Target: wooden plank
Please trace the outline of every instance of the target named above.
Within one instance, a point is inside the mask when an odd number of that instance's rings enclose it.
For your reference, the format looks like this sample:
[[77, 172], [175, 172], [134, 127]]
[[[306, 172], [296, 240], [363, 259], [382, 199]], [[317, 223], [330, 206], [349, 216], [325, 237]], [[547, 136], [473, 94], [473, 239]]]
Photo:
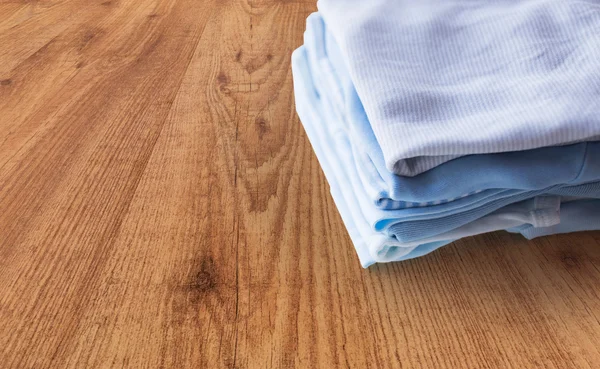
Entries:
[[596, 284], [600, 278], [600, 235], [596, 232], [526, 241], [515, 235], [497, 233], [463, 240], [421, 259], [361, 269], [312, 149], [295, 114], [290, 66], [290, 53], [301, 44], [305, 17], [315, 9], [315, 1], [177, 0], [93, 1], [66, 0], [0, 3], [0, 39], [5, 47], [0, 57], [0, 121], [0, 361], [5, 368], [509, 368], [595, 368], [600, 361], [600, 295]]

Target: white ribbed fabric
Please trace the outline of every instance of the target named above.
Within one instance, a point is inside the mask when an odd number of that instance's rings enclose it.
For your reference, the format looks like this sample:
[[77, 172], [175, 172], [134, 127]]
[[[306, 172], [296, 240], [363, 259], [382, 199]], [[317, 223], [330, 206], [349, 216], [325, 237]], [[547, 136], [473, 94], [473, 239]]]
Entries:
[[343, 53], [354, 84], [382, 150], [388, 169], [400, 175], [413, 176], [457, 157], [470, 154], [517, 151], [589, 140], [600, 137], [600, 0], [368, 0], [319, 0], [318, 7], [328, 29]]

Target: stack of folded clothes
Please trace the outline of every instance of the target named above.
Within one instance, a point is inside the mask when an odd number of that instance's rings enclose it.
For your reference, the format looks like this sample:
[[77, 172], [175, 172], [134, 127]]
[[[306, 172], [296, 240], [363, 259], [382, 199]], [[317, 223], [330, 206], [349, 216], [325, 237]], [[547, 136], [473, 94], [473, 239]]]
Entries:
[[292, 62], [297, 111], [329, 183], [333, 197], [364, 267], [377, 262], [399, 261], [420, 256], [463, 237], [500, 230], [520, 233], [529, 239], [551, 234], [600, 229], [600, 3], [594, 0], [368, 0], [318, 0], [319, 11], [309, 16], [303, 45], [293, 53]]

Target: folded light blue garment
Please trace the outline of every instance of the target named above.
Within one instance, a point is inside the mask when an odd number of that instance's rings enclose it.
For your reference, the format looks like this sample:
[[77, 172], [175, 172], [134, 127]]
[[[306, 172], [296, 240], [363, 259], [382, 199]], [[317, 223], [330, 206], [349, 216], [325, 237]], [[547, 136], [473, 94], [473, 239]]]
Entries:
[[600, 200], [576, 200], [578, 201], [567, 202], [562, 205], [561, 212], [561, 222], [552, 226], [535, 228], [530, 225], [523, 225], [509, 229], [513, 233], [519, 232], [529, 239], [533, 239], [538, 237], [556, 234], [596, 230], [600, 229]]
[[[590, 147], [600, 150], [598, 145], [582, 145], [583, 150], [575, 163], [579, 171], [569, 182], [570, 186], [554, 185], [539, 191], [520, 191], [508, 190], [500, 196], [484, 198], [477, 202], [462, 205], [459, 200], [433, 206], [384, 211], [378, 208], [365, 192], [358, 175], [353, 155], [348, 143], [348, 136], [341, 123], [331, 116], [326, 100], [321, 100], [313, 83], [306, 49], [302, 47], [293, 54], [294, 85], [298, 112], [331, 187], [331, 192], [359, 255], [362, 264], [365, 268], [375, 262], [403, 260], [425, 254], [464, 236], [505, 228], [515, 228], [519, 222], [539, 227], [550, 227], [560, 221], [557, 206], [562, 195], [589, 197], [600, 193], [600, 185], [596, 182], [594, 173], [600, 173], [597, 162], [600, 156], [596, 150], [590, 155], [586, 155]], [[406, 230], [402, 229], [403, 225], [408, 225]], [[431, 228], [432, 222], [437, 223]]]
[[[593, 140], [600, 136], [600, 51], [600, 7], [597, 0], [425, 0], [416, 2], [408, 0], [319, 0], [318, 7], [329, 30], [322, 39], [339, 45], [339, 52], [362, 103], [380, 150], [384, 167], [398, 174], [413, 176], [462, 155], [518, 151]], [[396, 187], [391, 186], [380, 196], [397, 200]], [[449, 176], [439, 186], [453, 186]], [[413, 201], [426, 201], [417, 191]], [[504, 177], [497, 176], [488, 178], [492, 184]], [[382, 178], [383, 184], [393, 185]]]

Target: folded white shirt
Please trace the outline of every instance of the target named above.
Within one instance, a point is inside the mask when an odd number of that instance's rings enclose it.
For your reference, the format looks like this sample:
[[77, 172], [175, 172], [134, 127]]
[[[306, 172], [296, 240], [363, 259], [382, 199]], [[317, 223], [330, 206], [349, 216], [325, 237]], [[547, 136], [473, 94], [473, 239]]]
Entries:
[[416, 2], [407, 0], [319, 0], [318, 7], [328, 29], [340, 49], [383, 154], [387, 168], [400, 175], [413, 176], [459, 156], [474, 154], [518, 151], [590, 140], [600, 136], [600, 9], [597, 0], [501, 0], [497, 1], [425, 0]]

